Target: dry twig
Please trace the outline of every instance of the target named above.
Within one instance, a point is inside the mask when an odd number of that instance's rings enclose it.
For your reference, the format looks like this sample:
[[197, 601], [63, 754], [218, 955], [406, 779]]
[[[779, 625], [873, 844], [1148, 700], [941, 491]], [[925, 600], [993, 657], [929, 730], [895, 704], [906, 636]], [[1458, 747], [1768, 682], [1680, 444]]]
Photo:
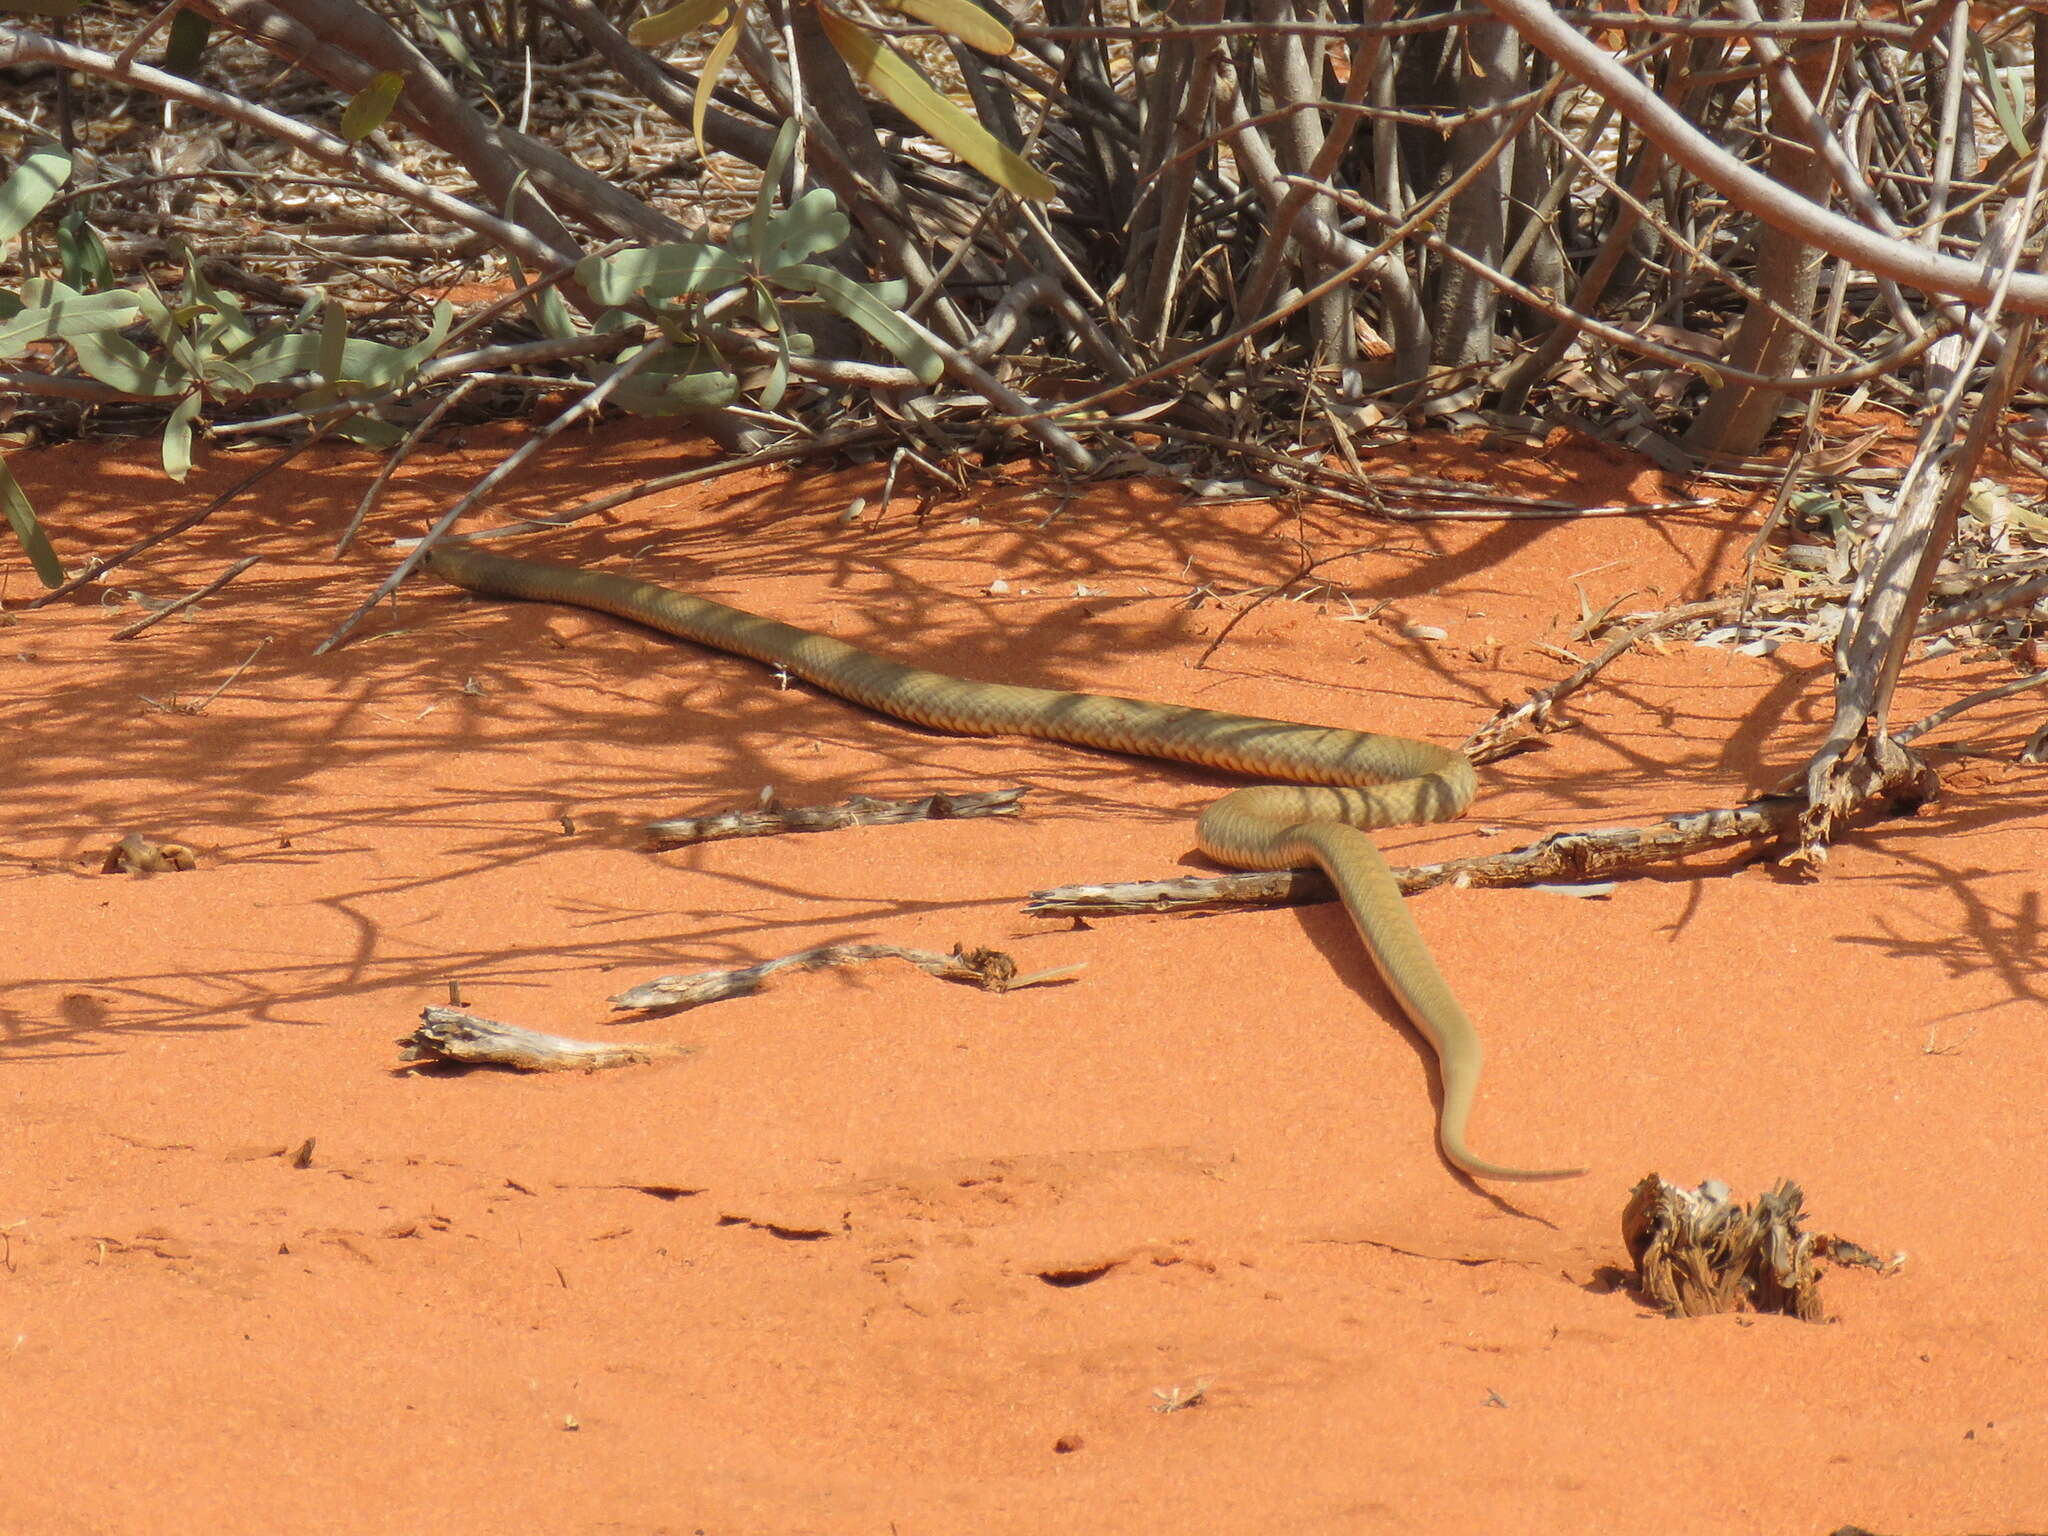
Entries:
[[950, 955], [889, 945], [857, 943], [821, 946], [746, 967], [663, 977], [631, 988], [610, 999], [617, 1010], [686, 1009], [756, 993], [771, 976], [786, 970], [804, 971], [890, 959], [903, 960], [939, 979], [958, 982], [999, 993], [1067, 978], [1083, 967], [1073, 964], [1018, 977], [1013, 959], [1000, 951], [956, 945]]
[[882, 800], [860, 795], [829, 805], [789, 807], [776, 806], [769, 795], [757, 807], [705, 816], [666, 819], [649, 823], [644, 830], [653, 846], [663, 849], [710, 841], [781, 834], [828, 831], [856, 826], [1019, 814], [1025, 787], [957, 795], [936, 793], [910, 800]]

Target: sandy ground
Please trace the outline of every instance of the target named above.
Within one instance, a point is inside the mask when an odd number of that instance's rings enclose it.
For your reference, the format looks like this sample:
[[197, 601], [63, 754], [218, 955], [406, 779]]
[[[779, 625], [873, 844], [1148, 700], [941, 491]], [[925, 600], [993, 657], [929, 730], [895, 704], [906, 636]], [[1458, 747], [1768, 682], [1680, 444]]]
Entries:
[[[310, 654], [415, 531], [518, 438], [505, 426], [422, 463], [342, 562], [326, 553], [375, 466], [350, 452], [315, 457], [79, 598], [24, 614], [34, 580], [8, 552], [0, 620], [0, 1030], [0, 1527], [9, 1532], [1377, 1532], [1954, 1533], [2048, 1528], [2041, 922], [2048, 779], [2009, 760], [2040, 707], [2023, 697], [1942, 732], [1945, 801], [1849, 837], [1818, 883], [1726, 859], [1620, 884], [1608, 898], [1444, 890], [1416, 904], [1490, 1051], [1474, 1143], [1506, 1162], [1592, 1164], [1580, 1181], [1476, 1190], [1432, 1149], [1432, 1072], [1335, 908], [1051, 923], [1018, 911], [1036, 887], [1196, 871], [1189, 826], [1227, 777], [1052, 746], [940, 738], [592, 614], [476, 601], [424, 579], [336, 654]], [[1651, 520], [1394, 525], [1273, 507], [1193, 508], [1144, 480], [1059, 494], [1021, 477], [915, 517], [911, 501], [842, 516], [881, 482], [872, 468], [742, 476], [644, 501], [519, 550], [622, 568], [967, 675], [1107, 691], [1459, 740], [1504, 700], [1563, 675], [1581, 600], [1641, 607], [1727, 587], [1754, 521], [1738, 508]], [[1540, 750], [1497, 765], [1465, 822], [1388, 835], [1399, 856], [1436, 856], [1735, 801], [1799, 765], [1827, 718], [1828, 659], [1808, 646], [1756, 658], [1682, 645], [1627, 658]], [[1831, 1274], [1828, 1326], [1752, 1318], [1667, 1322], [1615, 1284], [1622, 1203], [1648, 1171], [1754, 1190], [1796, 1177], [1818, 1227], [1909, 1258], [1897, 1275]], [[1027, 969], [1086, 963], [1072, 984], [990, 997], [893, 966], [784, 978], [757, 998], [620, 1024], [605, 999], [638, 980], [849, 939], [1005, 948]], [[247, 471], [220, 459], [174, 488], [141, 443], [16, 458], [68, 561], [114, 551]], [[578, 1036], [691, 1043], [691, 1056], [592, 1076], [403, 1071], [395, 1041], [455, 980], [479, 1013]], [[786, 802], [1030, 785], [1027, 815], [643, 851], [644, 820], [746, 802], [771, 783]], [[1519, 462], [1436, 441], [1377, 461], [1591, 501], [1669, 493], [1629, 460], [1562, 449]], [[632, 427], [580, 438], [493, 507], [493, 518], [553, 508], [707, 452]], [[173, 597], [252, 552], [263, 562], [191, 616], [114, 643], [130, 590]], [[1309, 599], [1258, 606], [1200, 671], [1194, 658], [1259, 585], [1349, 547]], [[191, 843], [199, 870], [145, 878], [95, 872], [126, 832]], [[1994, 657], [1917, 668], [1904, 717], [2013, 674]]]

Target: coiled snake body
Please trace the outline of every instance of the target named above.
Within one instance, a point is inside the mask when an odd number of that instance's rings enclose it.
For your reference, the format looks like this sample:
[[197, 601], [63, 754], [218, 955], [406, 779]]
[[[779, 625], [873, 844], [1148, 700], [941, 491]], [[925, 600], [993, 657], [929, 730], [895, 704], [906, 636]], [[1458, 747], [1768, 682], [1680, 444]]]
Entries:
[[505, 558], [467, 546], [442, 544], [427, 561], [445, 579], [479, 594], [571, 604], [614, 615], [683, 639], [770, 664], [861, 706], [927, 727], [967, 736], [1023, 736], [1190, 763], [1295, 783], [1239, 788], [1207, 808], [1195, 828], [1199, 848], [1214, 859], [1246, 869], [1278, 869], [1314, 862], [1330, 876], [1386, 985], [1438, 1055], [1442, 1092], [1437, 1134], [1446, 1159], [1468, 1175], [1503, 1180], [1570, 1178], [1584, 1169], [1523, 1170], [1481, 1160], [1466, 1145], [1466, 1126], [1481, 1067], [1478, 1035], [1430, 955], [1383, 858], [1363, 828], [1439, 821], [1460, 815], [1477, 792], [1474, 771], [1462, 754], [1419, 741], [1116, 697], [969, 681], [887, 660], [833, 638], [641, 581], [575, 567]]

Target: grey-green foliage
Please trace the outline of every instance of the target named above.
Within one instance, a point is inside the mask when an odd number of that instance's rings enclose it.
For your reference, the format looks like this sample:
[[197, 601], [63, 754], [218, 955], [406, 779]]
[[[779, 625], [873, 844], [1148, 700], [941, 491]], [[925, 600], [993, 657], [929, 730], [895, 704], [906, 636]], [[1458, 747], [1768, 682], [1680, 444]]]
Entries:
[[[75, 305], [69, 313], [32, 313], [20, 297], [0, 288], [0, 362], [17, 356], [38, 340], [61, 340], [126, 323], [133, 306], [97, 304], [84, 311]], [[54, 146], [37, 146], [0, 186], [0, 248], [7, 246], [49, 204], [71, 173], [71, 156]], [[60, 562], [24, 491], [0, 456], [0, 509], [44, 586], [54, 587], [64, 579]]]
[[[72, 209], [56, 225], [56, 257], [62, 276], [30, 277], [16, 290], [0, 289], [0, 363], [21, 357], [37, 346], [56, 342], [68, 348], [85, 375], [133, 397], [169, 404], [162, 445], [165, 472], [182, 481], [191, 468], [193, 426], [206, 403], [299, 384], [294, 403], [302, 410], [320, 410], [392, 391], [407, 383], [448, 336], [454, 309], [440, 302], [425, 336], [408, 348], [349, 337], [341, 306], [312, 300], [290, 319], [257, 324], [234, 297], [214, 288], [191, 261], [177, 290], [166, 297], [151, 284], [115, 290], [103, 243], [78, 209]], [[38, 146], [0, 185], [0, 244], [14, 240], [47, 208], [72, 173], [70, 157], [53, 146]], [[22, 488], [0, 461], [0, 508], [46, 586], [60, 583], [62, 570]], [[399, 437], [395, 429], [362, 411], [345, 417], [332, 430], [372, 446], [386, 446]]]
[[[373, 414], [375, 405], [407, 385], [448, 336], [454, 311], [441, 302], [424, 337], [401, 348], [349, 336], [342, 306], [313, 299], [291, 318], [258, 323], [189, 261], [177, 290], [165, 294], [149, 283], [114, 289], [104, 247], [79, 209], [58, 221], [54, 262], [62, 275], [31, 277], [15, 293], [0, 289], [0, 362], [53, 342], [69, 349], [84, 374], [130, 397], [161, 402], [167, 409], [161, 458], [167, 474], [182, 480], [191, 467], [193, 428], [206, 404], [264, 393], [292, 393], [297, 408], [310, 412], [365, 402], [330, 430], [374, 447], [390, 446], [400, 434]], [[740, 382], [721, 355], [702, 339], [703, 310], [750, 315], [777, 349], [756, 403], [772, 411], [787, 392], [792, 359], [814, 354], [815, 341], [801, 328], [805, 318], [825, 310], [846, 318], [929, 385], [944, 367], [923, 331], [901, 315], [906, 283], [859, 281], [817, 261], [848, 242], [852, 226], [830, 191], [812, 188], [787, 208], [776, 207], [776, 193], [796, 142], [793, 123], [780, 134], [751, 217], [737, 223], [724, 245], [689, 242], [630, 248], [585, 259], [573, 275], [603, 308], [589, 328], [600, 334], [650, 322], [660, 334], [595, 365], [601, 375], [618, 370], [657, 342], [663, 349], [618, 383], [611, 399], [627, 410], [655, 416], [725, 405], [738, 398]], [[72, 171], [69, 157], [53, 147], [37, 148], [0, 186], [0, 242], [16, 238], [50, 205]], [[0, 506], [44, 581], [54, 586], [63, 574], [26, 498], [0, 462]], [[541, 324], [552, 336], [576, 336], [580, 324], [551, 286], [535, 302]]]
[[[606, 310], [595, 323], [602, 332], [650, 315], [672, 348], [620, 385], [612, 399], [635, 413], [657, 415], [728, 403], [738, 395], [738, 379], [694, 333], [700, 308], [735, 290], [745, 290], [754, 320], [774, 338], [778, 352], [756, 402], [764, 409], [776, 409], [786, 391], [791, 357], [812, 355], [814, 340], [793, 323], [823, 308], [848, 319], [928, 384], [937, 380], [944, 365], [921, 331], [900, 314], [908, 289], [902, 281], [863, 283], [810, 259], [838, 249], [851, 235], [851, 225], [830, 190], [814, 187], [785, 210], [774, 207], [774, 195], [794, 144], [794, 124], [786, 124], [768, 163], [752, 217], [737, 222], [723, 247], [692, 241], [637, 247], [587, 258], [576, 267], [576, 279]], [[566, 310], [557, 306], [545, 322], [556, 328], [569, 326]], [[621, 367], [639, 351], [638, 346], [618, 354]]]

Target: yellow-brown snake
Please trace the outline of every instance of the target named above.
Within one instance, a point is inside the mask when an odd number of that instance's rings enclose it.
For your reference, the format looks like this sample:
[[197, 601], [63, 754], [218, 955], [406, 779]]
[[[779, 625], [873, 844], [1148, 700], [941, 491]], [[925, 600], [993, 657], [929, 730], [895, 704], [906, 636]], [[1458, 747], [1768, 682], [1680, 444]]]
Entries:
[[1290, 723], [1126, 698], [970, 681], [889, 661], [838, 640], [638, 580], [580, 568], [508, 558], [467, 546], [441, 544], [429, 555], [429, 567], [456, 585], [484, 595], [573, 604], [626, 619], [670, 635], [773, 665], [859, 706], [959, 736], [1026, 736], [1295, 782], [1235, 789], [1204, 811], [1195, 830], [1201, 851], [1227, 864], [1256, 870], [1319, 864], [1335, 885], [1385, 983], [1437, 1054], [1443, 1091], [1437, 1133], [1445, 1158], [1468, 1175], [1505, 1181], [1575, 1177], [1582, 1169], [1524, 1170], [1477, 1158], [1466, 1145], [1466, 1127], [1482, 1064], [1479, 1037], [1430, 955], [1382, 856], [1361, 828], [1440, 821], [1462, 814], [1478, 788], [1470, 763], [1457, 752], [1406, 738]]

